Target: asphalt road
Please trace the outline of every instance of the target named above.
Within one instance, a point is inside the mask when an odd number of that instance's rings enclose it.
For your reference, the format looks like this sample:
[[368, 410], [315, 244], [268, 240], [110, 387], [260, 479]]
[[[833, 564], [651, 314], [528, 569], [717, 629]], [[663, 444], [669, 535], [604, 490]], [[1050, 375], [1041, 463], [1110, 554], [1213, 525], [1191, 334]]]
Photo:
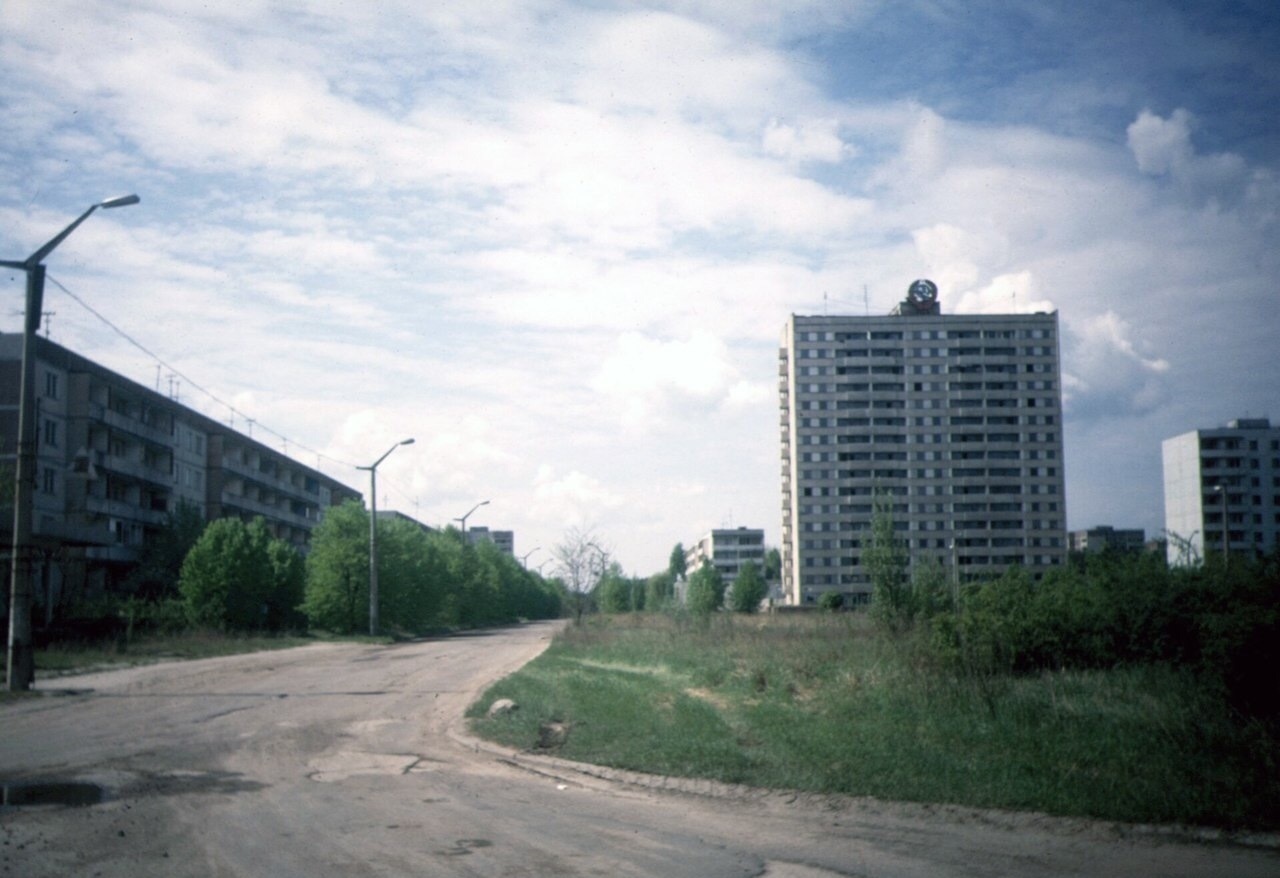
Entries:
[[555, 626], [547, 622], [469, 636], [390, 646], [339, 644], [62, 678], [39, 685], [48, 695], [0, 705], [0, 781], [95, 783], [107, 792], [100, 804], [0, 807], [0, 876], [544, 876], [873, 876], [1280, 876], [1280, 851], [1267, 839], [1208, 842], [1160, 832], [1044, 817], [771, 793], [586, 770], [569, 763], [488, 747], [467, 737], [462, 712], [487, 684], [520, 666], [544, 648]]

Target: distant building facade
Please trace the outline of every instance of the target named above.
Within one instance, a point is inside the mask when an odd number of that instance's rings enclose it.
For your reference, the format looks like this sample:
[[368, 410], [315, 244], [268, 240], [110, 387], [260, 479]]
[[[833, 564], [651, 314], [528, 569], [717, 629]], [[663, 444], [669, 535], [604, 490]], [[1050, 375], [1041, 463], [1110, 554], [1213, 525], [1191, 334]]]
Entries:
[[732, 584], [747, 562], [754, 563], [763, 577], [765, 550], [763, 529], [740, 527], [712, 530], [686, 550], [686, 577], [691, 575], [702, 566], [709, 564], [717, 569], [727, 584]]
[[1146, 543], [1145, 531], [1141, 529], [1117, 529], [1110, 526], [1101, 525], [1090, 529], [1071, 531], [1069, 535], [1070, 551], [1087, 554], [1097, 554], [1108, 550], [1127, 553], [1144, 552]]
[[1251, 554], [1268, 552], [1276, 545], [1280, 526], [1280, 427], [1273, 427], [1267, 418], [1239, 419], [1229, 422], [1225, 427], [1196, 430], [1163, 440], [1162, 451], [1167, 558], [1171, 564], [1194, 562], [1208, 551]]
[[[93, 594], [107, 589], [131, 570], [143, 547], [183, 502], [197, 508], [207, 520], [234, 516], [248, 521], [261, 515], [272, 535], [305, 551], [311, 533], [330, 507], [362, 496], [336, 480], [179, 403], [45, 339], [36, 338], [37, 454], [32, 541], [37, 552], [37, 599], [47, 607], [62, 593]], [[12, 476], [16, 453], [22, 335], [0, 333], [0, 461]], [[12, 545], [12, 516], [0, 520], [0, 537], [6, 557]]]
[[930, 555], [965, 578], [996, 574], [1017, 564], [1037, 575], [1066, 561], [1066, 542], [1058, 314], [943, 315], [932, 282], [916, 281], [905, 299], [889, 316], [793, 315], [785, 326], [779, 354], [782, 491], [782, 588], [789, 605], [813, 605], [824, 592], [840, 592], [848, 605], [868, 602], [872, 586], [861, 556], [868, 548], [876, 496], [891, 507], [894, 525], [914, 564]]
[[505, 553], [514, 557], [514, 532], [509, 530], [492, 530], [483, 526], [474, 526], [467, 529], [466, 536], [469, 543], [473, 545], [480, 541], [490, 541], [499, 549]]

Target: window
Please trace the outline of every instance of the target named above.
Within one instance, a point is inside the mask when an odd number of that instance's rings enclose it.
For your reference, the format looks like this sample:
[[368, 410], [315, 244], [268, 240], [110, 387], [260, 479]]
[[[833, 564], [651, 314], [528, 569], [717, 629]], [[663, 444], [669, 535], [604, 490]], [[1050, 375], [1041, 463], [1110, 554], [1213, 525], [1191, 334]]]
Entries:
[[59, 377], [57, 373], [47, 372], [45, 376], [45, 396], [51, 399], [58, 399], [59, 385]]
[[44, 443], [51, 447], [58, 447], [58, 422], [47, 419], [44, 423]]
[[56, 492], [56, 469], [45, 467], [42, 471], [42, 482], [41, 486], [43, 493], [52, 494]]

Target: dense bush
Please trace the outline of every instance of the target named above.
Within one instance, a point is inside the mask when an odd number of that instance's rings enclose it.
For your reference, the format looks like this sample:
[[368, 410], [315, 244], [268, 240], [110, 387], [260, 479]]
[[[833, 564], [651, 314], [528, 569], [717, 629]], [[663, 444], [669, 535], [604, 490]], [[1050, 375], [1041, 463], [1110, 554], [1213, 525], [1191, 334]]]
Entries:
[[723, 606], [726, 586], [722, 574], [711, 564], [707, 563], [697, 569], [688, 579], [686, 603], [689, 611], [696, 616], [706, 617]]
[[1104, 668], [1158, 663], [1184, 668], [1225, 699], [1233, 709], [1250, 716], [1280, 720], [1280, 687], [1275, 684], [1275, 668], [1280, 666], [1280, 553], [1261, 560], [1234, 559], [1229, 569], [1222, 565], [1168, 569], [1160, 558], [1148, 555], [1091, 557], [1082, 567], [1061, 568], [1035, 584], [1024, 571], [1014, 568], [999, 578], [965, 586], [957, 610], [937, 614], [932, 625], [934, 654], [953, 667], [986, 673], [1023, 673], [1043, 670]]
[[248, 525], [238, 519], [219, 519], [208, 525], [183, 562], [179, 583], [179, 590], [185, 605], [188, 622], [194, 626], [228, 630], [278, 629], [289, 621], [299, 590], [299, 562], [289, 557], [297, 553], [292, 547], [270, 536], [260, 517]]
[[759, 608], [760, 604], [768, 593], [767, 585], [757, 566], [752, 562], [748, 561], [743, 566], [731, 587], [729, 600], [731, 608], [736, 612], [747, 613], [755, 613]]

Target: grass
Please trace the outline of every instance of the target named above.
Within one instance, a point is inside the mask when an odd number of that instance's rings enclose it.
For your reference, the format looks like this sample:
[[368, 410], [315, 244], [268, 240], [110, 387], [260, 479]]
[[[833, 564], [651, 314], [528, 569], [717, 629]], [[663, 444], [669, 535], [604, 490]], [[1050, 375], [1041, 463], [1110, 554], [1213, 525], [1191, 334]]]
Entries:
[[[1280, 762], [1274, 730], [1234, 719], [1189, 676], [1165, 666], [1060, 672], [983, 681], [981, 686], [936, 670], [913, 641], [883, 638], [862, 615], [718, 619], [708, 629], [659, 615], [596, 617], [566, 630], [543, 656], [494, 687], [469, 711], [476, 733], [517, 748], [551, 750], [566, 758], [652, 773], [704, 778], [760, 786], [1024, 810], [1135, 822], [1176, 822], [1240, 828], [1280, 827]], [[491, 720], [484, 713], [496, 698], [513, 698], [519, 710]]]

